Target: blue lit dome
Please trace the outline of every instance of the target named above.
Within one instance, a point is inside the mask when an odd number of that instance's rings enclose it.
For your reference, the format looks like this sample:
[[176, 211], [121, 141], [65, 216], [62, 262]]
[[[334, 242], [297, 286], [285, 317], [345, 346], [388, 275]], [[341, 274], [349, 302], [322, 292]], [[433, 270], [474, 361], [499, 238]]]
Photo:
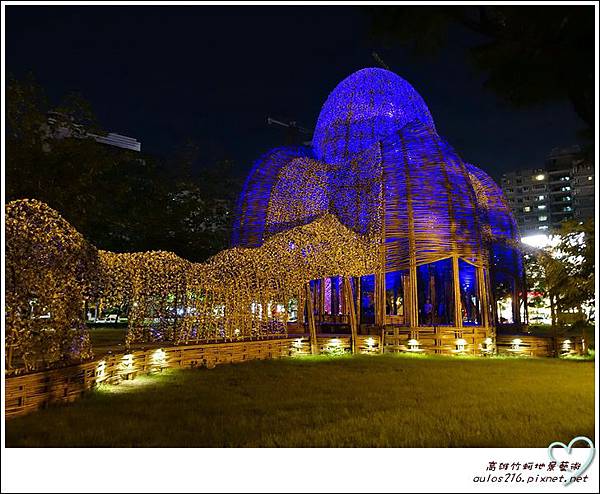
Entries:
[[365, 68], [354, 73], [339, 83], [329, 96], [322, 108], [317, 123], [313, 139], [313, 146], [318, 159], [331, 163], [346, 163], [351, 156], [368, 148], [375, 143], [408, 124], [418, 122], [435, 130], [433, 119], [423, 99], [409, 83], [393, 72], [378, 68]]
[[[271, 150], [255, 163], [240, 197], [232, 239], [234, 247], [249, 248], [261, 246], [265, 241], [291, 229], [312, 223], [326, 215], [332, 215], [344, 226], [369, 243], [367, 255], [377, 264], [377, 272], [356, 279], [354, 285], [360, 310], [357, 316], [360, 324], [384, 326], [391, 324], [402, 329], [407, 341], [422, 328], [436, 332], [435, 327], [459, 328], [456, 343], [435, 339], [436, 353], [460, 353], [464, 341], [475, 351], [486, 349], [494, 335], [494, 326], [506, 323], [519, 324], [523, 321], [527, 293], [517, 225], [501, 190], [491, 177], [477, 167], [465, 162], [439, 134], [425, 102], [410, 84], [394, 73], [376, 67], [357, 71], [337, 85], [323, 106], [315, 129], [312, 148], [284, 147]], [[340, 308], [342, 298], [338, 276], [309, 281], [308, 288], [315, 303], [312, 309], [320, 324], [337, 324]], [[328, 241], [319, 240], [319, 248], [328, 249]], [[424, 308], [431, 306], [429, 319]]]

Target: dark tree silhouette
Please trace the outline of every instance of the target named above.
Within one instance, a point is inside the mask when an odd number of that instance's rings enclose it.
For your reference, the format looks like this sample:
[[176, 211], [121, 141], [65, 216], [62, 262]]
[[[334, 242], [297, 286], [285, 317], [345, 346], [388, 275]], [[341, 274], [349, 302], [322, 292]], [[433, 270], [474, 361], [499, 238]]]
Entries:
[[594, 6], [564, 6], [451, 6], [445, 7], [393, 6], [370, 9], [372, 13], [372, 35], [388, 45], [396, 43], [411, 47], [415, 53], [423, 55], [435, 53], [447, 42], [448, 31], [458, 26], [477, 34], [481, 41], [471, 48], [472, 63], [487, 74], [485, 86], [516, 106], [527, 106], [555, 100], [568, 100], [587, 127], [583, 132], [592, 145], [594, 124]]

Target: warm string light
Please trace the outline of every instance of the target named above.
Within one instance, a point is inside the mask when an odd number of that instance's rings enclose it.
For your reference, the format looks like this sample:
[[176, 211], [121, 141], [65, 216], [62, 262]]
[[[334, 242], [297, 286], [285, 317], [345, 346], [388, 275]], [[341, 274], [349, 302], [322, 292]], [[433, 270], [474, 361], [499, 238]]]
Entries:
[[5, 208], [6, 260], [5, 280], [6, 348], [5, 358], [6, 368], [31, 370], [56, 363], [86, 359], [92, 356], [91, 348], [82, 308], [84, 300], [93, 298], [99, 285], [98, 257], [97, 250], [92, 246], [65, 220], [55, 211], [43, 203], [35, 200], [21, 200], [8, 203]]
[[359, 235], [340, 224], [333, 215], [325, 214], [311, 222], [274, 235], [258, 248], [233, 248], [221, 252], [204, 263], [192, 263], [167, 252], [150, 252], [127, 254], [100, 251], [101, 268], [106, 282], [102, 291], [102, 301], [107, 306], [130, 305], [127, 344], [152, 341], [172, 341], [179, 345], [206, 340], [241, 339], [287, 333], [288, 310], [290, 300], [302, 301], [304, 285], [310, 280], [335, 276], [361, 276], [377, 270], [376, 238]]
[[23, 200], [7, 204], [7, 366], [29, 370], [90, 358], [92, 354], [83, 314], [84, 301], [97, 302], [106, 307], [122, 306], [128, 314], [127, 346], [136, 343], [168, 341], [177, 344], [195, 343], [206, 340], [231, 340], [287, 334], [288, 308], [291, 299], [302, 307], [304, 286], [309, 280], [337, 276], [361, 276], [377, 270], [376, 237], [359, 235], [345, 227], [332, 215], [326, 213], [310, 223], [274, 235], [259, 248], [233, 248], [221, 252], [204, 263], [192, 263], [169, 252], [116, 253], [96, 250], [55, 211], [39, 201]]

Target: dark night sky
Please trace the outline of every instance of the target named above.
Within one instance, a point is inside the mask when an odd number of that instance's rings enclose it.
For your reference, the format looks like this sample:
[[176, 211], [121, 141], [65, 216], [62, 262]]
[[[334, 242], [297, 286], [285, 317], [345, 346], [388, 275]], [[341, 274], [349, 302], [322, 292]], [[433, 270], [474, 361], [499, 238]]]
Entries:
[[497, 178], [505, 170], [540, 166], [552, 147], [577, 143], [577, 130], [583, 126], [568, 102], [516, 110], [482, 87], [484, 76], [469, 65], [466, 48], [476, 40], [468, 32], [453, 32], [445, 51], [433, 59], [414, 58], [401, 48], [382, 50], [368, 36], [369, 19], [362, 7], [237, 6], [161, 6], [47, 7], [13, 6], [6, 7], [6, 71], [19, 77], [31, 71], [54, 102], [70, 91], [78, 91], [91, 101], [104, 129], [140, 139], [143, 151], [165, 155], [189, 137], [205, 146], [207, 157], [233, 157], [245, 171], [259, 155], [270, 148], [285, 143], [282, 129], [266, 126], [266, 116], [289, 117], [313, 129], [322, 103], [340, 80], [360, 68], [376, 65], [370, 54], [375, 48], [389, 66], [416, 88], [428, 104], [439, 132], [467, 160], [482, 167]]

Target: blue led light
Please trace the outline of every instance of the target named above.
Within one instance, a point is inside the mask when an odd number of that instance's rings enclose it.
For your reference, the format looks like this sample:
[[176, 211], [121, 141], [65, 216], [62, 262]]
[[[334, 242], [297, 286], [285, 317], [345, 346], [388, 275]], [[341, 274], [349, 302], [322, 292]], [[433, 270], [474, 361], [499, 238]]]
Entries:
[[378, 68], [367, 68], [358, 71], [343, 80], [328, 97], [320, 113], [313, 138], [313, 145], [318, 159], [331, 163], [345, 163], [354, 154], [368, 148], [379, 140], [388, 136], [393, 132], [412, 122], [418, 122], [435, 129], [432, 117], [424, 101], [415, 89], [406, 81], [392, 72]]
[[[270, 151], [257, 160], [245, 184], [239, 202], [232, 240], [235, 246], [256, 247], [272, 234], [309, 222], [325, 212], [333, 213], [347, 227], [361, 234], [377, 231], [383, 225], [386, 247], [386, 268], [387, 272], [407, 269], [409, 256], [409, 231], [412, 231], [417, 264], [421, 265], [444, 259], [452, 252], [471, 262], [480, 262], [491, 252], [492, 271], [503, 272], [521, 280], [523, 271], [522, 257], [516, 246], [519, 236], [514, 218], [497, 184], [478, 167], [464, 162], [447, 142], [438, 135], [431, 115], [423, 99], [409, 83], [391, 71], [375, 68], [359, 70], [342, 81], [329, 96], [320, 113], [313, 139], [313, 149], [302, 147], [280, 147]], [[476, 286], [472, 274], [461, 280], [466, 288]]]

